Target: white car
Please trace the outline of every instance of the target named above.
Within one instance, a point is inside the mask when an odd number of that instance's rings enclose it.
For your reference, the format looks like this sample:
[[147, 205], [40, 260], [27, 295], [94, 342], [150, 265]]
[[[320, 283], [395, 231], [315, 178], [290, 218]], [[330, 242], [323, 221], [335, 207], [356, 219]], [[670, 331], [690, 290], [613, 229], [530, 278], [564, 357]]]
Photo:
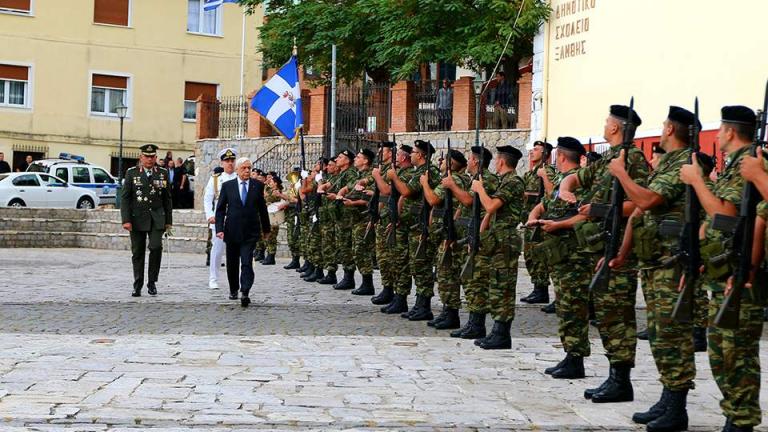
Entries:
[[67, 182], [72, 186], [86, 188], [93, 191], [99, 198], [101, 204], [114, 204], [118, 187], [118, 183], [116, 179], [109, 174], [104, 168], [85, 162], [84, 157], [61, 152], [59, 159], [48, 159], [35, 161], [29, 165], [26, 172], [35, 172], [51, 174]]
[[0, 207], [38, 207], [92, 209], [99, 205], [99, 198], [92, 190], [71, 185], [59, 178], [45, 173], [21, 172], [23, 173], [12, 173], [0, 174]]

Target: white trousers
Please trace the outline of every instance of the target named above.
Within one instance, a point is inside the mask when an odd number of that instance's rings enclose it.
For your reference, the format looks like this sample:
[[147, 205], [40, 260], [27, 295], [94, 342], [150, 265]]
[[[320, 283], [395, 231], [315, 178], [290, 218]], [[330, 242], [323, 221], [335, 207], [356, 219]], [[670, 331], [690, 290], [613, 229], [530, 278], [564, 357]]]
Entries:
[[212, 245], [210, 259], [209, 282], [218, 281], [219, 270], [221, 266], [222, 259], [225, 254], [225, 245], [224, 241], [216, 236], [215, 228], [212, 228]]

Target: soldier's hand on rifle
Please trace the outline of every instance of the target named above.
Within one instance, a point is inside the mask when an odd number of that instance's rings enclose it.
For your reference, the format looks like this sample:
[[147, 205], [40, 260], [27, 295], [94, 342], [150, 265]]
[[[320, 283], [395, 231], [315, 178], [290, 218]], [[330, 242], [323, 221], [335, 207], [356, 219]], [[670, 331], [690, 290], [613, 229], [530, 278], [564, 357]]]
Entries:
[[425, 187], [429, 185], [429, 179], [427, 174], [425, 173], [421, 175], [419, 179], [420, 184]]
[[387, 171], [387, 178], [390, 180], [394, 180], [397, 176], [397, 175], [394, 169]]
[[579, 207], [578, 211], [580, 215], [585, 216], [589, 216], [591, 209], [591, 204], [586, 204]]
[[482, 181], [478, 180], [473, 180], [471, 186], [471, 190], [474, 192], [478, 193], [482, 191], [484, 191], [484, 187]]
[[348, 199], [343, 199], [342, 203], [343, 203], [344, 206], [349, 207], [356, 205], [354, 203], [354, 202]]
[[372, 190], [365, 190], [364, 193], [368, 196], [372, 196], [374, 195], [374, 191]]
[[541, 167], [543, 168], [539, 168], [536, 173], [538, 177], [542, 178], [543, 179], [547, 176], [547, 172], [545, 168]]
[[691, 157], [692, 163], [683, 165], [680, 171], [680, 178], [683, 183], [687, 185], [692, 185], [698, 181], [703, 181], [702, 175], [703, 171], [699, 165], [695, 153]]
[[572, 204], [577, 202], [577, 198], [573, 192], [565, 190], [560, 189], [558, 193], [558, 198], [562, 200]]
[[626, 165], [624, 159], [625, 150], [622, 149], [620, 152], [619, 157], [615, 158], [609, 162], [608, 168], [610, 173], [614, 176], [616, 176], [626, 171]]
[[362, 192], [365, 188], [365, 186], [359, 182], [354, 186], [354, 190], [358, 192]]
[[328, 199], [332, 200], [336, 200], [336, 194], [334, 193], [328, 193], [327, 196]]
[[441, 179], [441, 183], [444, 187], [448, 188], [452, 188], [456, 185], [454, 180], [452, 176], [446, 176]]
[[381, 178], [381, 171], [379, 167], [376, 167], [372, 169], [372, 174], [374, 178], [379, 179]]
[[753, 182], [760, 180], [761, 176], [765, 176], [766, 172], [763, 158], [762, 151], [757, 151], [757, 157], [754, 157], [747, 155], [742, 158], [740, 166], [740, 172], [746, 181]]
[[541, 227], [544, 231], [548, 233], [552, 233], [557, 231], [561, 229], [560, 224], [559, 222], [551, 220], [539, 220]]

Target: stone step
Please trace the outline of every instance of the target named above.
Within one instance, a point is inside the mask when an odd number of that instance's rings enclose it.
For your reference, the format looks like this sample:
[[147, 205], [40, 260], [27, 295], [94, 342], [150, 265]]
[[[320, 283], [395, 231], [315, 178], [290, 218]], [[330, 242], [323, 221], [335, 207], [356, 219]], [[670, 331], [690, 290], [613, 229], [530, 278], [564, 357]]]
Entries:
[[87, 224], [87, 219], [57, 219], [35, 218], [22, 217], [18, 218], [0, 217], [0, 226], [3, 230], [14, 231], [57, 232], [75, 232], [82, 231]]
[[[46, 232], [2, 230], [0, 234], [0, 248], [45, 248], [49, 247], [58, 248], [85, 248], [119, 250], [130, 250], [129, 234], [66, 232]], [[169, 248], [171, 252], [204, 254], [206, 249], [206, 239], [178, 237], [170, 237], [166, 242], [164, 238], [163, 244], [167, 251]]]
[[[173, 220], [174, 224], [205, 224], [205, 213], [199, 210], [173, 210]], [[100, 220], [121, 221], [120, 211], [113, 209], [100, 209], [96, 210], [87, 211], [86, 217], [91, 220]]]
[[[207, 240], [208, 236], [208, 226], [204, 224], [181, 224], [173, 223], [173, 233], [175, 237], [180, 237], [195, 238]], [[87, 233], [123, 233], [122, 223], [120, 221], [106, 220], [90, 221], [84, 224], [81, 231]]]

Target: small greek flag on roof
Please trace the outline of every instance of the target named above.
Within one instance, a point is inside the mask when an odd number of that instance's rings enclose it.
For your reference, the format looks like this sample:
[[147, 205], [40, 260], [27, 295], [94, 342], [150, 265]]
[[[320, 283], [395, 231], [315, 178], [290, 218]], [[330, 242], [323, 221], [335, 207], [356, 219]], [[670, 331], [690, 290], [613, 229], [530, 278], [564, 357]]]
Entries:
[[273, 125], [286, 139], [291, 140], [295, 138], [299, 129], [303, 126], [303, 121], [300, 85], [299, 83], [298, 64], [296, 56], [292, 56], [288, 62], [271, 78], [265, 83], [252, 99], [251, 107]]
[[225, 3], [237, 3], [237, 0], [205, 0], [204, 3], [204, 11], [210, 11], [215, 9]]

